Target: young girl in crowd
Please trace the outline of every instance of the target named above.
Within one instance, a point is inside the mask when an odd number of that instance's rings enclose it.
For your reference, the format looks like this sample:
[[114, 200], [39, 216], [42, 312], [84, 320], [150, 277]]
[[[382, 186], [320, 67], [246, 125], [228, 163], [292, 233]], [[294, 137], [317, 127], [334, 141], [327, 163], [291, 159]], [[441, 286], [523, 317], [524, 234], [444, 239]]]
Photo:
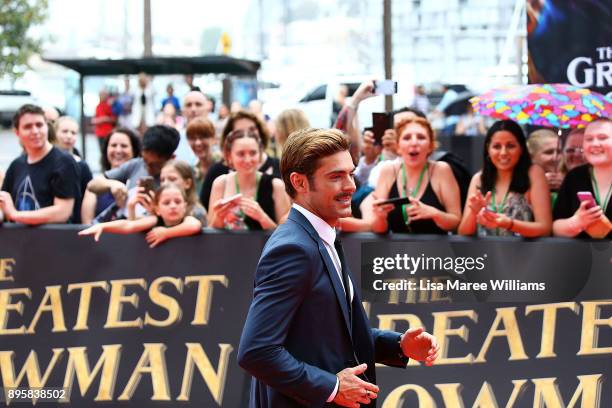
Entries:
[[[246, 130], [235, 130], [227, 136], [224, 144], [225, 156], [230, 166], [234, 171], [217, 177], [213, 183], [210, 199], [209, 216], [209, 225], [214, 228], [263, 230], [274, 229], [277, 225], [286, 215], [290, 208], [290, 202], [281, 180], [258, 170], [263, 152], [262, 140], [257, 132]], [[236, 200], [225, 200], [240, 193]]]
[[[200, 203], [196, 193], [194, 170], [185, 162], [178, 160], [170, 160], [163, 167], [160, 174], [160, 185], [168, 183], [176, 184], [186, 192], [188, 206], [188, 210], [187, 214], [193, 216], [201, 222], [205, 227], [207, 215], [205, 208]], [[145, 207], [150, 214], [153, 210], [154, 192], [149, 192], [150, 196], [146, 194], [143, 187], [138, 187], [139, 194], [133, 196], [127, 203], [128, 213], [128, 219], [132, 220], [137, 218], [135, 208], [139, 203]]]
[[[416, 117], [402, 120], [396, 124], [397, 143], [400, 160], [388, 161], [382, 164], [377, 185], [373, 194], [375, 198], [364, 212], [364, 219], [371, 219], [372, 231], [380, 233], [391, 231], [395, 233], [438, 234], [444, 235], [456, 229], [461, 217], [461, 208], [459, 187], [450, 167], [446, 162], [432, 162], [429, 158], [435, 147], [434, 133], [428, 121], [423, 118]], [[391, 204], [379, 204], [385, 199], [403, 197], [409, 199], [409, 204], [398, 206]]]
[[174, 184], [169, 183], [161, 185], [155, 194], [154, 209], [156, 215], [150, 215], [134, 220], [118, 220], [97, 224], [79, 232], [80, 236], [93, 235], [96, 243], [104, 231], [121, 234], [127, 234], [147, 231], [146, 240], [151, 248], [155, 247], [167, 240], [172, 238], [196, 235], [201, 231], [202, 225], [195, 217], [187, 215], [188, 207], [188, 201], [186, 191]]
[[[587, 164], [575, 167], [568, 173], [561, 186], [554, 210], [554, 218], [553, 231], [556, 236], [587, 238], [612, 238], [612, 207], [610, 203], [612, 194], [612, 121], [608, 119], [600, 119], [588, 125], [585, 130], [582, 148]], [[590, 193], [592, 200], [581, 200], [578, 193], [584, 196]]]
[[463, 235], [472, 235], [477, 232], [479, 236], [501, 236], [520, 235], [524, 237], [537, 237], [549, 235], [552, 226], [550, 191], [542, 168], [532, 164], [527, 147], [523, 131], [516, 122], [510, 120], [496, 121], [488, 130], [485, 140], [483, 169], [474, 175], [469, 186], [468, 197], [458, 232]]

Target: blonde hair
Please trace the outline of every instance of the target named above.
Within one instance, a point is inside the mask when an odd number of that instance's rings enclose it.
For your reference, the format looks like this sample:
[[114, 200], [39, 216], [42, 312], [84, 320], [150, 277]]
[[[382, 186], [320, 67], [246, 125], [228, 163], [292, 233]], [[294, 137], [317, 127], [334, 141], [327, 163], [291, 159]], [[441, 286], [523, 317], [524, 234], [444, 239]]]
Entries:
[[[190, 213], [193, 208], [198, 205], [199, 198], [198, 198], [196, 190], [196, 185], [194, 172], [191, 166], [185, 162], [180, 160], [170, 160], [164, 165], [162, 169], [164, 168], [171, 167], [176, 170], [180, 177], [185, 181], [190, 179], [190, 187], [184, 191], [184, 197], [188, 205], [188, 213]], [[171, 182], [166, 184], [172, 184]]]
[[279, 145], [280, 150], [290, 134], [298, 130], [310, 127], [309, 121], [302, 110], [296, 109], [287, 109], [280, 113], [275, 120], [276, 135], [276, 139]]
[[546, 139], [557, 139], [557, 134], [553, 131], [549, 129], [540, 129], [531, 133], [526, 141], [528, 150], [531, 156], [533, 156], [539, 152], [542, 149]]
[[54, 126], [55, 130], [58, 131], [60, 126], [63, 122], [70, 121], [77, 125], [78, 128], [79, 126], [79, 124], [76, 119], [73, 118], [69, 116], [61, 116], [55, 121]]

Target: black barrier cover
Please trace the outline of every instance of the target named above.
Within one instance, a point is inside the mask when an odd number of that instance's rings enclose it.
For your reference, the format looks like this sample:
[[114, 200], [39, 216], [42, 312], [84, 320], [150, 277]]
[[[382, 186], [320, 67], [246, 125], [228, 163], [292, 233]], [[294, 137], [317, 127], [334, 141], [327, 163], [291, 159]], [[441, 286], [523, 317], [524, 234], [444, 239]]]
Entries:
[[[458, 237], [452, 237], [442, 241], [419, 241], [371, 242], [362, 244], [361, 270], [363, 299], [374, 302], [385, 302], [402, 297], [417, 298], [423, 292], [436, 291], [438, 297], [467, 302], [483, 301], [512, 302], [551, 302], [570, 301], [581, 295], [582, 299], [612, 298], [612, 276], [611, 270], [612, 246], [594, 242], [578, 242], [574, 240], [544, 239], [534, 242], [525, 242], [519, 239], [494, 238], [476, 243]], [[592, 282], [590, 287], [599, 289], [595, 294], [583, 291], [588, 282]]]
[[[0, 373], [3, 387], [31, 385], [58, 387], [71, 383], [70, 405], [81, 407], [171, 407], [247, 407], [250, 378], [236, 365], [236, 350], [252, 294], [253, 274], [266, 234], [208, 233], [202, 236], [172, 240], [157, 248], [149, 250], [142, 235], [120, 236], [105, 234], [97, 245], [89, 238], [79, 238], [72, 228], [0, 228]], [[543, 305], [507, 303], [451, 303], [447, 300], [424, 297], [394, 304], [366, 304], [373, 327], [392, 328], [401, 331], [421, 324], [438, 337], [444, 351], [435, 367], [409, 366], [407, 370], [378, 368], [380, 390], [378, 406], [383, 408], [489, 406], [538, 407], [572, 406], [593, 407], [612, 407], [609, 360], [612, 353], [612, 300], [574, 301]], [[361, 245], [365, 242], [389, 242], [367, 234], [342, 238], [355, 279], [359, 280]], [[599, 242], [592, 263], [611, 259], [611, 242]], [[600, 284], [589, 280], [580, 295], [601, 295]], [[502, 245], [512, 252], [520, 245], [538, 244], [507, 241]], [[449, 244], [445, 239], [437, 238], [437, 244]], [[89, 286], [91, 302], [86, 300]], [[489, 241], [475, 241], [477, 246]], [[425, 237], [423, 242], [435, 242]]]

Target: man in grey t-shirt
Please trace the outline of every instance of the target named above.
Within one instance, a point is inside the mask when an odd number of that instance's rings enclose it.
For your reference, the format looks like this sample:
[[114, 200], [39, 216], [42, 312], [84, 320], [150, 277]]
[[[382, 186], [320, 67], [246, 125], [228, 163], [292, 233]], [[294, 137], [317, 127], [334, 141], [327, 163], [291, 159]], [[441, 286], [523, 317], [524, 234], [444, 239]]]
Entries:
[[157, 187], [159, 183], [159, 177], [162, 169], [166, 162], [173, 158], [179, 139], [179, 134], [176, 129], [162, 125], [151, 126], [145, 133], [143, 139], [142, 157], [132, 159], [117, 168], [109, 170], [102, 175], [96, 177], [88, 184], [87, 189], [96, 194], [111, 192], [121, 210], [117, 215], [126, 217], [125, 206], [127, 200], [138, 193], [138, 183], [141, 178], [148, 176], [152, 176]]

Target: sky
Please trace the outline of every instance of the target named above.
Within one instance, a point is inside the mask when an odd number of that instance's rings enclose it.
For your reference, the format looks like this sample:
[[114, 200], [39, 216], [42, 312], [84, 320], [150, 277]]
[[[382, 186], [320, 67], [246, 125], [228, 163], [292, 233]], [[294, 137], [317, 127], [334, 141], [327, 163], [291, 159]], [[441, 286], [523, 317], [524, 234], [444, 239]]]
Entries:
[[[132, 56], [141, 55], [143, 44], [143, 0], [49, 0], [49, 19], [38, 31], [47, 36], [52, 41], [47, 41], [45, 52], [47, 56], [62, 57], [120, 57], [125, 51]], [[222, 2], [207, 0], [151, 0], [152, 16], [152, 29], [154, 37], [154, 52], [160, 55], [181, 54], [200, 51], [201, 32], [206, 28], [217, 27], [230, 32], [238, 31], [246, 9], [251, 0], [226, 0]], [[124, 32], [128, 33], [128, 44], [123, 42]]]

